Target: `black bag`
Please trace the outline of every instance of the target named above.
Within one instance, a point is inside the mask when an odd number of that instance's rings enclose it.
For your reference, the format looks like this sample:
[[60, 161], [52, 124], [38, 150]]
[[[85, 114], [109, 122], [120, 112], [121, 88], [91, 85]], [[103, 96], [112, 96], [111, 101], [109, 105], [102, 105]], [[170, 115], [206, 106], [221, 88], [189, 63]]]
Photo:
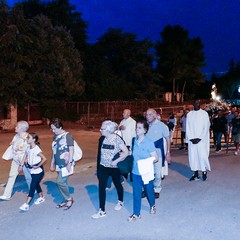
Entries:
[[119, 169], [121, 174], [124, 175], [130, 173], [131, 173], [133, 164], [133, 157], [132, 155], [128, 155], [124, 160], [119, 162], [117, 165]]

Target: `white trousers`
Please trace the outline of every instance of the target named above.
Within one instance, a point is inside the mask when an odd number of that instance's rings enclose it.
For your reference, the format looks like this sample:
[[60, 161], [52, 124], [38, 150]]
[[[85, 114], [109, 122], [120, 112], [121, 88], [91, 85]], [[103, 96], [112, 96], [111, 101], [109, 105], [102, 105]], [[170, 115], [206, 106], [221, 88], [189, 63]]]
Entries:
[[[9, 176], [4, 192], [4, 194], [2, 194], [8, 198], [10, 198], [12, 194], [13, 188], [17, 177], [19, 173], [18, 170], [19, 165], [14, 161], [12, 161], [11, 167], [10, 169]], [[29, 169], [24, 166], [23, 169], [23, 170], [27, 184], [30, 190], [31, 179], [31, 175]]]
[[154, 189], [155, 193], [160, 193], [161, 189], [162, 189], [161, 185], [162, 169], [162, 161], [161, 156], [158, 161], [159, 162], [154, 163], [154, 178], [155, 176], [154, 183]]

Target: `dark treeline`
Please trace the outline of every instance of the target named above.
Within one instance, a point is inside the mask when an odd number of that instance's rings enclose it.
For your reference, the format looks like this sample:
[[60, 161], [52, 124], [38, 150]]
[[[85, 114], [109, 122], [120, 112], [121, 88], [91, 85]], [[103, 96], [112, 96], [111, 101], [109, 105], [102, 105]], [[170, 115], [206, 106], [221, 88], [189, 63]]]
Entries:
[[239, 94], [238, 90], [240, 86], [240, 62], [235, 63], [234, 60], [231, 60], [229, 64], [229, 68], [228, 71], [220, 76], [218, 76], [214, 73], [212, 74], [211, 81], [212, 83], [216, 83], [218, 94], [219, 92], [222, 96], [222, 98], [229, 99], [235, 99], [239, 98]]
[[165, 91], [172, 92], [174, 97], [177, 92], [183, 93], [186, 100], [194, 97], [209, 98], [211, 86], [210, 82], [206, 81], [200, 70], [205, 64], [205, 57], [203, 51], [203, 45], [200, 38], [190, 38], [187, 30], [180, 26], [166, 26], [163, 30], [159, 29], [159, 41], [154, 43], [147, 39], [139, 40], [135, 34], [124, 32], [120, 29], [110, 29], [100, 37], [96, 43], [89, 45], [86, 32], [88, 24], [83, 20], [81, 15], [68, 0], [56, 0], [50, 1], [30, 0], [17, 3], [11, 9], [4, 0], [0, 0], [0, 48], [1, 52], [0, 61], [0, 101], [6, 103], [17, 103], [23, 105], [29, 102], [39, 102], [44, 115], [49, 116], [52, 112], [56, 113], [57, 108], [61, 110], [64, 101], [79, 101], [86, 100], [90, 101], [144, 99], [160, 99]]

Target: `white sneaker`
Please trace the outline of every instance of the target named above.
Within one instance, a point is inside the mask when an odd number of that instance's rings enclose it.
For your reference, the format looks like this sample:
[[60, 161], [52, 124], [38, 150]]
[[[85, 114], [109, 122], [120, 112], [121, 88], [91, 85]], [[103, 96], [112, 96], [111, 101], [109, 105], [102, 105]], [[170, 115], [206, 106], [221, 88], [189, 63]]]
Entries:
[[122, 201], [118, 201], [118, 202], [114, 208], [114, 210], [118, 211], [122, 209], [121, 208], [123, 207], [123, 202]]
[[150, 208], [150, 214], [156, 214], [156, 206], [154, 204], [154, 206]]
[[238, 151], [235, 151], [234, 154], [236, 157], [238, 155]]
[[133, 215], [129, 216], [128, 220], [129, 222], [134, 221], [138, 220], [136, 219], [141, 219], [141, 216], [139, 215], [131, 214]]
[[44, 197], [40, 197], [38, 198], [34, 201], [35, 206], [36, 205], [38, 205], [44, 202], [45, 202], [45, 198]]
[[1, 197], [0, 195], [0, 200], [3, 200], [8, 201], [12, 198], [8, 197], [7, 197], [3, 195]]
[[96, 214], [92, 215], [92, 218], [95, 219], [101, 218], [106, 216], [106, 212], [101, 210], [100, 208], [99, 210]]
[[19, 209], [23, 211], [28, 211], [29, 209], [29, 205], [25, 203], [21, 206], [20, 207]]

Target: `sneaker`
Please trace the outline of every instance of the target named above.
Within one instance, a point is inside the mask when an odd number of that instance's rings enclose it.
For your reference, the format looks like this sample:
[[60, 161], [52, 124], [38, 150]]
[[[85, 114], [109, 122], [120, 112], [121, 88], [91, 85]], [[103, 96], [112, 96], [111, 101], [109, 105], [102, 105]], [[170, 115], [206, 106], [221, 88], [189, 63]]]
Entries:
[[202, 175], [203, 182], [204, 181], [206, 181], [207, 177], [207, 172], [203, 172]]
[[92, 218], [95, 219], [101, 218], [106, 216], [106, 212], [101, 210], [100, 208], [99, 210], [96, 214], [92, 215]]
[[217, 150], [216, 149], [216, 153], [220, 153], [221, 151], [221, 149]]
[[114, 210], [118, 211], [122, 209], [121, 208], [123, 207], [123, 202], [122, 201], [118, 201], [118, 202], [114, 208]]
[[38, 205], [42, 203], [45, 202], [45, 198], [44, 197], [40, 197], [33, 202], [35, 203], [33, 204]]
[[0, 200], [8, 201], [12, 198], [8, 197], [7, 197], [3, 195], [1, 197], [0, 195]]
[[19, 209], [23, 211], [28, 211], [29, 209], [29, 205], [25, 203], [21, 206], [20, 207]]
[[234, 154], [236, 157], [238, 155], [238, 151], [235, 151]]
[[156, 214], [156, 206], [154, 204], [154, 206], [150, 208], [150, 214]]
[[199, 176], [197, 176], [193, 175], [189, 180], [190, 181], [196, 181], [200, 179]]
[[138, 220], [136, 219], [141, 219], [141, 216], [139, 215], [131, 214], [133, 215], [129, 216], [128, 220], [129, 222], [134, 221]]

